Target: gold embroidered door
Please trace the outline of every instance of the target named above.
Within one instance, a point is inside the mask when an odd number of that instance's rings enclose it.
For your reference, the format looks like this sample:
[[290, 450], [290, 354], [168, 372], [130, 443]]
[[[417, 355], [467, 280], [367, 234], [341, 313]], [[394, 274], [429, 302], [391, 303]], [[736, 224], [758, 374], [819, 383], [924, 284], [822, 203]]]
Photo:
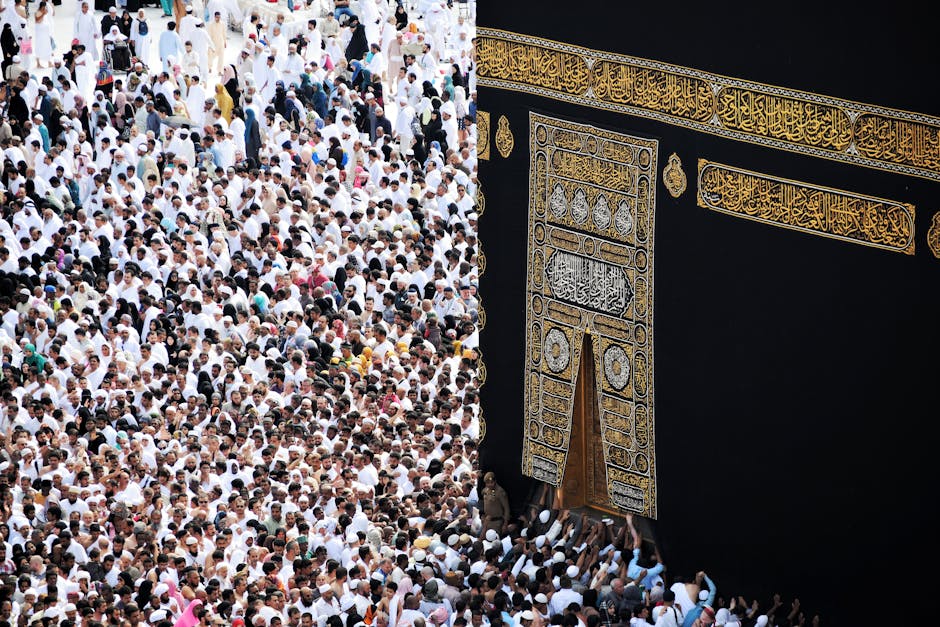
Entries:
[[603, 442], [598, 405], [593, 343], [590, 335], [585, 332], [574, 397], [574, 411], [568, 460], [561, 490], [561, 506], [566, 508], [585, 507], [606, 511], [611, 511], [607, 487], [607, 477]]
[[555, 487], [557, 497], [569, 507], [586, 506], [612, 512], [627, 511], [656, 519], [652, 322], [654, 217], [658, 142], [530, 113], [530, 186], [526, 324], [523, 474]]

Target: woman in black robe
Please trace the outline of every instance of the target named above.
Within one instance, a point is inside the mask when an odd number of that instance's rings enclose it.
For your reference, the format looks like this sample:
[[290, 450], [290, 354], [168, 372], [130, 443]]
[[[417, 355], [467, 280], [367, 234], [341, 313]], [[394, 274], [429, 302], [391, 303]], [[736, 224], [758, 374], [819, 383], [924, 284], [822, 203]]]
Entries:
[[352, 34], [345, 51], [346, 60], [350, 62], [354, 60], [362, 60], [364, 56], [369, 50], [369, 43], [367, 39], [364, 26], [359, 21], [358, 17], [352, 15], [347, 22], [352, 30]]
[[395, 19], [396, 23], [396, 30], [400, 31], [404, 29], [408, 26], [408, 14], [403, 4], [398, 4], [394, 14]]
[[13, 57], [19, 53], [20, 47], [9, 23], [4, 23], [2, 33], [0, 33], [0, 49], [2, 49], [3, 57], [0, 69], [0, 76], [4, 76], [6, 72], [7, 67], [11, 65]]
[[345, 164], [343, 163], [345, 154], [338, 138], [332, 135], [329, 139], [330, 148], [328, 154], [328, 158], [332, 158], [335, 160], [337, 167], [342, 168]]
[[437, 98], [440, 99], [440, 95], [437, 90], [430, 81], [426, 80], [422, 84], [422, 96], [431, 99]]
[[22, 94], [22, 90], [19, 86], [14, 86], [11, 93], [7, 114], [11, 122], [14, 134], [18, 134], [23, 135], [22, 131], [24, 123], [30, 116], [29, 108]]
[[259, 156], [261, 147], [260, 125], [257, 120], [253, 109], [248, 108], [245, 113], [245, 146], [246, 158], [250, 160], [255, 168], [260, 162]]
[[430, 152], [431, 143], [438, 140], [443, 148], [446, 139], [446, 134], [443, 129], [442, 122], [439, 109], [432, 109], [430, 121], [424, 126], [425, 148]]
[[278, 80], [276, 84], [275, 94], [272, 103], [276, 113], [288, 120], [288, 116], [286, 108], [286, 90], [283, 81]]
[[134, 20], [126, 7], [117, 23], [120, 32], [129, 39], [131, 35], [131, 29]]
[[412, 147], [414, 153], [413, 157], [418, 163], [423, 164], [429, 158], [424, 139], [426, 138], [421, 134], [416, 134], [414, 138], [414, 143]]
[[238, 80], [237, 68], [233, 64], [229, 64], [223, 69], [222, 81], [225, 88], [235, 103], [240, 102], [240, 90]]

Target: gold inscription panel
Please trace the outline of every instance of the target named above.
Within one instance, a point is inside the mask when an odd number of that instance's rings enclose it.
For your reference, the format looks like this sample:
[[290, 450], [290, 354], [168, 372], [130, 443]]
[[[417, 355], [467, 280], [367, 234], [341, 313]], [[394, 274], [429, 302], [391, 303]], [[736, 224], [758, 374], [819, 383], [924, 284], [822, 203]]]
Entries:
[[780, 178], [704, 160], [698, 160], [698, 206], [773, 225], [854, 243], [912, 255], [915, 251], [915, 207], [909, 204], [887, 200]]
[[476, 47], [479, 85], [534, 94], [577, 104], [633, 115], [736, 140], [843, 162], [940, 181], [940, 118], [747, 81], [655, 61], [591, 49], [502, 30], [479, 28]]

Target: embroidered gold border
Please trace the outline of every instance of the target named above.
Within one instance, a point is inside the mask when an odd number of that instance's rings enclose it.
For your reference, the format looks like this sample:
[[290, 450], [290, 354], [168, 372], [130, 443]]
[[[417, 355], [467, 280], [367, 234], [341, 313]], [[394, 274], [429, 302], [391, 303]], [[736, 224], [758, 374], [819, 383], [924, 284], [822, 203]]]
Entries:
[[[483, 352], [478, 344], [475, 350], [477, 353], [478, 389], [485, 385], [487, 377], [487, 369]], [[476, 296], [478, 300], [477, 313], [478, 317], [476, 323], [478, 333], [482, 333], [486, 326], [487, 318], [482, 295], [478, 291]], [[482, 244], [478, 240], [477, 252], [478, 274], [477, 279], [481, 279], [486, 269], [485, 255], [482, 249]], [[478, 416], [479, 429], [478, 446], [485, 439], [487, 430], [486, 420], [481, 406]], [[477, 190], [478, 206], [483, 193], [482, 187], [478, 185]], [[477, 209], [479, 218], [483, 213], [482, 206]]]
[[490, 112], [482, 111], [478, 109], [476, 113], [477, 137], [477, 151], [478, 159], [485, 160], [490, 160]]
[[551, 40], [489, 28], [478, 28], [476, 46], [478, 85], [533, 94], [582, 105], [642, 117], [727, 138], [846, 163], [940, 181], [940, 118], [722, 76], [676, 65], [585, 48]]
[[897, 202], [768, 175], [700, 159], [698, 163], [698, 182], [697, 203], [701, 207], [781, 227], [867, 246], [913, 255], [915, 251], [915, 205]]

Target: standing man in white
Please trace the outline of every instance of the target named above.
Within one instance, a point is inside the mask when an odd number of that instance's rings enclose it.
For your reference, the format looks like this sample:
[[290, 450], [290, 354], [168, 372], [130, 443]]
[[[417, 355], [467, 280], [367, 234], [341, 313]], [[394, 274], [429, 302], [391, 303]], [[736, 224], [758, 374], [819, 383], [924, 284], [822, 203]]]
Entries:
[[92, 56], [93, 60], [99, 60], [99, 53], [97, 44], [97, 40], [101, 38], [101, 34], [93, 14], [90, 9], [89, 2], [85, 0], [81, 3], [81, 11], [76, 15], [73, 35], [86, 49]]

